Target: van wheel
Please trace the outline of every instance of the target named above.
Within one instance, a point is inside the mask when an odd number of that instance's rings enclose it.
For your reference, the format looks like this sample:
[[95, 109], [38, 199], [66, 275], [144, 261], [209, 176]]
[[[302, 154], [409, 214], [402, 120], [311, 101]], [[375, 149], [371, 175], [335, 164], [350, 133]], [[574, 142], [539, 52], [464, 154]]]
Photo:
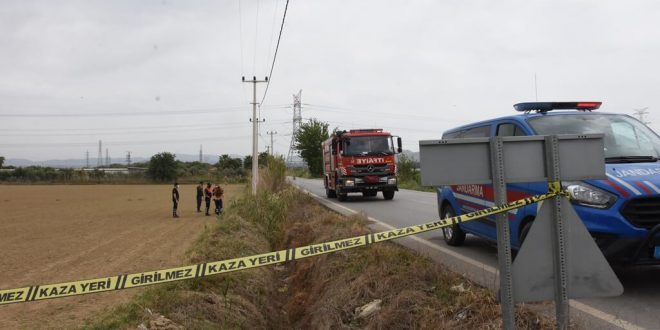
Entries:
[[[446, 227], [442, 227], [443, 236], [446, 243], [451, 246], [459, 246], [463, 244], [466, 237], [466, 233], [456, 224]], [[448, 206], [444, 209], [442, 219], [445, 219], [453, 217], [456, 214], [451, 206]]]
[[392, 200], [395, 194], [395, 191], [391, 190], [393, 191], [383, 191], [383, 196], [385, 200]]

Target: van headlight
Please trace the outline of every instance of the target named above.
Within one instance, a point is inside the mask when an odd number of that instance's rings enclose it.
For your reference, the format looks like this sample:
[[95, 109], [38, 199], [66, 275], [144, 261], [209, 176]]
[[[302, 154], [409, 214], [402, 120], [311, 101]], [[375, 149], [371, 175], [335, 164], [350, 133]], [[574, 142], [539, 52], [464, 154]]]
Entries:
[[599, 208], [608, 208], [616, 202], [617, 198], [616, 196], [610, 193], [583, 182], [563, 182], [562, 185], [564, 189], [568, 192], [572, 201], [577, 204], [590, 207]]

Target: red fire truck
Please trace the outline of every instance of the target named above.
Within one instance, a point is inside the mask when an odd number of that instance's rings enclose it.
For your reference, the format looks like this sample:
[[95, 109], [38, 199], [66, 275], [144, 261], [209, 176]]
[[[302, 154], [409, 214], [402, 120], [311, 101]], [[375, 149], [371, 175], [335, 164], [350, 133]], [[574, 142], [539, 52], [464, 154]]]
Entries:
[[[393, 136], [382, 129], [358, 129], [346, 131], [339, 131], [335, 133], [327, 140], [322, 143], [324, 170], [324, 184], [327, 198], [337, 197], [339, 201], [346, 201], [348, 193], [360, 192], [366, 197], [372, 197], [377, 195], [378, 191], [382, 191], [384, 199], [391, 200], [398, 189], [397, 183], [396, 154], [402, 151], [402, 145], [401, 138]], [[394, 146], [395, 137], [398, 145]]]

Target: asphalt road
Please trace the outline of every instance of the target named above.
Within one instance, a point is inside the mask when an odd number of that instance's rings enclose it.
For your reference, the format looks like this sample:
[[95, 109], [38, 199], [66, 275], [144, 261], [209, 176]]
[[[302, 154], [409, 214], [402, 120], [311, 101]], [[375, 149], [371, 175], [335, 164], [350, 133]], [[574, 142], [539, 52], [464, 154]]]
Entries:
[[[579, 323], [588, 328], [660, 329], [660, 266], [617, 269], [616, 272], [624, 287], [625, 292], [622, 296], [610, 298], [571, 300], [571, 314]], [[392, 201], [385, 201], [380, 193], [377, 197], [364, 198], [359, 194], [351, 194], [346, 202], [339, 202], [335, 199], [326, 199], [322, 180], [294, 178], [291, 182], [313, 195], [328, 207], [343, 214], [363, 213], [375, 222], [371, 229], [383, 230], [423, 223], [438, 219], [436, 197], [435, 193], [422, 192], [409, 190], [399, 190]], [[453, 270], [463, 274], [482, 285], [496, 289], [498, 281], [497, 262], [497, 250], [495, 245], [469, 235], [463, 247], [450, 247], [444, 243], [441, 231], [433, 231], [410, 238], [399, 239], [398, 243], [413, 249], [446, 265]]]

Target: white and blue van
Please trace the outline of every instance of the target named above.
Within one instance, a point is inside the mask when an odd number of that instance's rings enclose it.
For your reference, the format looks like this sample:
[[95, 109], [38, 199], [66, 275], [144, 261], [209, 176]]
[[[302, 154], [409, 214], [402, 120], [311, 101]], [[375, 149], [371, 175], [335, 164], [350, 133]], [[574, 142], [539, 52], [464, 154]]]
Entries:
[[[660, 138], [649, 128], [639, 121], [627, 115], [594, 111], [600, 107], [601, 102], [532, 102], [513, 105], [520, 114], [483, 121], [448, 130], [443, 135], [443, 139], [478, 137], [604, 133], [606, 179], [569, 182], [562, 182], [563, 188], [568, 191], [575, 209], [593, 238], [610, 262], [620, 264], [660, 264], [660, 150]], [[439, 216], [445, 218], [493, 206], [494, 196], [492, 185], [472, 185], [439, 186], [437, 193]], [[453, 225], [443, 229], [444, 240], [450, 245], [458, 246], [463, 244], [467, 233], [496, 242], [496, 226], [493, 217]], [[509, 213], [512, 247], [518, 250], [536, 216], [537, 205], [533, 204]], [[546, 182], [507, 184], [507, 199], [511, 201], [547, 192], [548, 186]]]

